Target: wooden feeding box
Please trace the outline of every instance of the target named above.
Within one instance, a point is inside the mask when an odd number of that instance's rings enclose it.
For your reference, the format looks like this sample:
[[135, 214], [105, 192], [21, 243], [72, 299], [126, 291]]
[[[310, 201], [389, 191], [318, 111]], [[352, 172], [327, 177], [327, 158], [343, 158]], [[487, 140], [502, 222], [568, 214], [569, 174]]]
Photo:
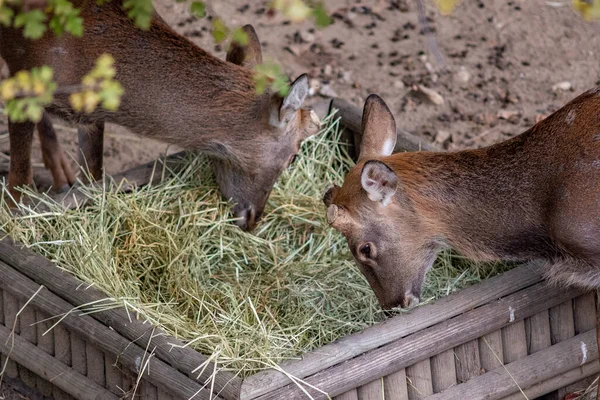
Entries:
[[[209, 359], [121, 308], [95, 310], [93, 306], [109, 302], [105, 295], [61, 270], [48, 260], [4, 237], [0, 242], [0, 349], [5, 378], [18, 378], [44, 395], [58, 399], [115, 399], [119, 398], [247, 400], [329, 398], [349, 400], [478, 399], [509, 399], [534, 398], [600, 373], [595, 336], [596, 296], [577, 289], [548, 286], [535, 262], [527, 264], [452, 294], [429, 305], [425, 305], [305, 354], [299, 359], [242, 379], [233, 372], [217, 371]], [[116, 176], [137, 184], [144, 184], [160, 177], [152, 163]], [[360, 126], [356, 110], [346, 104], [336, 104], [345, 126], [353, 130]], [[402, 148], [415, 150], [416, 138], [405, 136]], [[167, 167], [176, 167], [180, 155], [166, 158]]]
[[[0, 348], [3, 366], [8, 355], [5, 374], [39, 390], [41, 394], [59, 399], [109, 399], [139, 397], [147, 399], [208, 399], [247, 400], [324, 398], [378, 400], [435, 399], [515, 399], [540, 396], [600, 372], [595, 339], [595, 295], [575, 289], [562, 289], [545, 284], [535, 264], [525, 265], [398, 316], [303, 355], [302, 359], [282, 364], [281, 371], [264, 371], [242, 380], [231, 372], [219, 372], [207, 381], [214, 369], [205, 356], [185, 347], [180, 342], [148, 324], [139, 321], [122, 309], [94, 312], [92, 304], [98, 304], [105, 296], [61, 270], [52, 263], [5, 238], [0, 243]], [[87, 303], [88, 310], [77, 307]]]

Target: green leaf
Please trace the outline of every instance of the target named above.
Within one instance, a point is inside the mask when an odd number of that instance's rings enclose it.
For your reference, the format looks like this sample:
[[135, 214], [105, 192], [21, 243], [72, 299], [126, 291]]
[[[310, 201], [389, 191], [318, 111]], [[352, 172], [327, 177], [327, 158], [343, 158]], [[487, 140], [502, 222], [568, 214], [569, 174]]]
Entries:
[[128, 16], [134, 20], [137, 26], [145, 30], [150, 28], [151, 21], [154, 10], [152, 4], [152, 0], [124, 0], [123, 6], [128, 12]]
[[458, 4], [459, 0], [435, 0], [435, 2], [440, 10], [441, 14], [446, 15], [450, 14]]
[[10, 8], [6, 7], [2, 6], [4, 7], [0, 7], [0, 24], [1, 24], [8, 27], [11, 23], [14, 15], [14, 11]]
[[27, 119], [33, 122], [38, 122], [41, 120], [44, 108], [38, 104], [33, 103], [29, 103], [31, 104], [28, 104], [25, 110]]
[[315, 23], [317, 27], [326, 27], [330, 25], [333, 21], [331, 17], [327, 14], [324, 4], [320, 1], [315, 7], [313, 10], [313, 14], [315, 18]]
[[240, 45], [244, 46], [248, 44], [248, 36], [245, 31], [241, 28], [237, 28], [233, 33], [232, 37], [232, 41]]
[[49, 27], [53, 30], [56, 35], [60, 37], [64, 32], [64, 28], [60, 20], [60, 17], [55, 15], [50, 21], [49, 23]]
[[77, 37], [82, 37], [83, 35], [83, 20], [81, 17], [71, 16], [66, 22], [64, 27], [66, 31]]
[[45, 14], [40, 10], [36, 9], [28, 12], [21, 13], [16, 16], [14, 20], [14, 26], [17, 28], [24, 27], [23, 33], [26, 38], [37, 39], [43, 36], [44, 32], [46, 31], [46, 27], [45, 22], [47, 18]]
[[216, 43], [220, 43], [224, 41], [227, 37], [229, 32], [229, 30], [226, 25], [225, 25], [221, 19], [215, 19], [213, 22], [212, 31], [212, 35]]
[[204, 2], [198, 1], [194, 1], [191, 5], [191, 14], [197, 17], [202, 18], [204, 17], [206, 13], [205, 6]]

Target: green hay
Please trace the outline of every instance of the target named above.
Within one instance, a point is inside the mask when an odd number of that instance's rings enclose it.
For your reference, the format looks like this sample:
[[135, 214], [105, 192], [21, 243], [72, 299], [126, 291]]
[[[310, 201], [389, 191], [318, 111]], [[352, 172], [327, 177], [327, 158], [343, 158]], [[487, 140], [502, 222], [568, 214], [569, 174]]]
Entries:
[[[157, 185], [140, 188], [129, 194], [89, 187], [84, 188], [91, 201], [85, 208], [67, 210], [42, 195], [30, 192], [31, 196], [46, 203], [51, 211], [42, 213], [31, 210], [23, 218], [12, 215], [5, 206], [0, 208], [0, 227], [11, 236], [107, 294], [204, 354], [213, 356], [222, 368], [239, 371], [243, 377], [363, 329], [384, 318], [370, 288], [355, 266], [343, 237], [326, 225], [322, 193], [332, 183], [340, 184], [352, 164], [340, 139], [339, 121], [329, 116], [323, 133], [305, 142], [295, 165], [281, 176], [270, 197], [263, 220], [254, 234], [246, 234], [233, 225], [228, 213], [229, 205], [220, 198], [209, 162], [205, 157], [190, 156], [181, 172]], [[499, 265], [474, 265], [449, 254], [443, 254], [428, 277], [423, 297], [429, 301], [507, 269]]]

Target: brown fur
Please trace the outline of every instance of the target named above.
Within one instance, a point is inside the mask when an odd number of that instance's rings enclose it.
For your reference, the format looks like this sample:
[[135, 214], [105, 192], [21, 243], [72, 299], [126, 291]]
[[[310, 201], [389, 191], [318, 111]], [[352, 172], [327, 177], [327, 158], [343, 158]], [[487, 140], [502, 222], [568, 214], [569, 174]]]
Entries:
[[[214, 157], [219, 187], [224, 196], [236, 203], [233, 213], [241, 218], [240, 227], [251, 230], [262, 212], [273, 183], [298, 151], [302, 140], [318, 131], [318, 123], [309, 110], [299, 109], [299, 103], [285, 115], [285, 121], [277, 118], [284, 99], [269, 93], [258, 95], [255, 89], [251, 67], [262, 60], [260, 44], [252, 26], [245, 26], [250, 41], [247, 46], [233, 45], [228, 55], [229, 62], [216, 58], [172, 30], [156, 13], [149, 30], [138, 29], [122, 10], [120, 1], [113, 1], [99, 7], [94, 1], [74, 1], [84, 20], [84, 34], [82, 38], [65, 35], [59, 37], [49, 34], [36, 41], [25, 40], [20, 30], [0, 27], [0, 54], [7, 62], [11, 73], [41, 65], [52, 65], [59, 87], [79, 84], [101, 54], [108, 53], [114, 57], [118, 80], [126, 90], [118, 112], [108, 112], [100, 109], [90, 114], [74, 113], [68, 102], [68, 94], [57, 95], [53, 104], [46, 109], [50, 113], [82, 126], [79, 136], [82, 141], [83, 163], [89, 167], [91, 177], [102, 177], [102, 139], [104, 122], [112, 122], [128, 128], [137, 134], [178, 145], [188, 150], [201, 151]], [[12, 124], [10, 131], [12, 160], [9, 182], [10, 188], [31, 183], [30, 151], [33, 126], [29, 124]], [[54, 186], [71, 183], [59, 179]], [[52, 136], [40, 131], [41, 136]], [[304, 84], [305, 77], [298, 80]]]
[[[600, 131], [600, 87], [581, 95], [550, 116], [519, 136], [487, 148], [449, 153], [419, 152], [397, 154], [366, 159], [361, 156], [358, 164], [348, 174], [342, 187], [331, 190], [325, 197], [326, 205], [334, 204], [339, 211], [332, 225], [346, 236], [351, 249], [383, 306], [387, 308], [405, 304], [407, 297], [419, 298], [424, 277], [440, 249], [453, 248], [470, 259], [483, 261], [504, 260], [512, 261], [543, 259], [547, 261], [547, 276], [554, 281], [592, 288], [600, 287], [600, 142], [594, 139]], [[389, 167], [398, 180], [397, 189], [389, 206], [369, 199], [361, 181], [364, 165], [370, 159], [375, 159]], [[372, 135], [380, 143], [390, 135], [382, 131], [385, 120], [394, 119], [389, 112], [386, 118], [366, 127], [364, 135]], [[377, 254], [374, 260], [365, 259], [358, 250], [365, 243], [371, 243]]]

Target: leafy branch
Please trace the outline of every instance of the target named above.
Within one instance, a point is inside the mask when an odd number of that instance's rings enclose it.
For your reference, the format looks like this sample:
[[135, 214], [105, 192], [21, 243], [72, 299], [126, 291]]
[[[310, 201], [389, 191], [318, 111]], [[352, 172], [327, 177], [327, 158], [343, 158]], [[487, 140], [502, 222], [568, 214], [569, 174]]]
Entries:
[[69, 100], [74, 110], [89, 113], [95, 110], [99, 105], [108, 110], [113, 111], [118, 108], [123, 91], [122, 87], [114, 78], [115, 74], [114, 61], [112, 57], [105, 54], [98, 59], [94, 68], [83, 79], [81, 85], [58, 88], [53, 79], [53, 72], [50, 67], [44, 66], [26, 71], [19, 71], [12, 77], [0, 83], [0, 96], [6, 103], [5, 112], [11, 121], [18, 122], [32, 121], [38, 123], [41, 119], [45, 107], [51, 104], [56, 94], [70, 94]]

